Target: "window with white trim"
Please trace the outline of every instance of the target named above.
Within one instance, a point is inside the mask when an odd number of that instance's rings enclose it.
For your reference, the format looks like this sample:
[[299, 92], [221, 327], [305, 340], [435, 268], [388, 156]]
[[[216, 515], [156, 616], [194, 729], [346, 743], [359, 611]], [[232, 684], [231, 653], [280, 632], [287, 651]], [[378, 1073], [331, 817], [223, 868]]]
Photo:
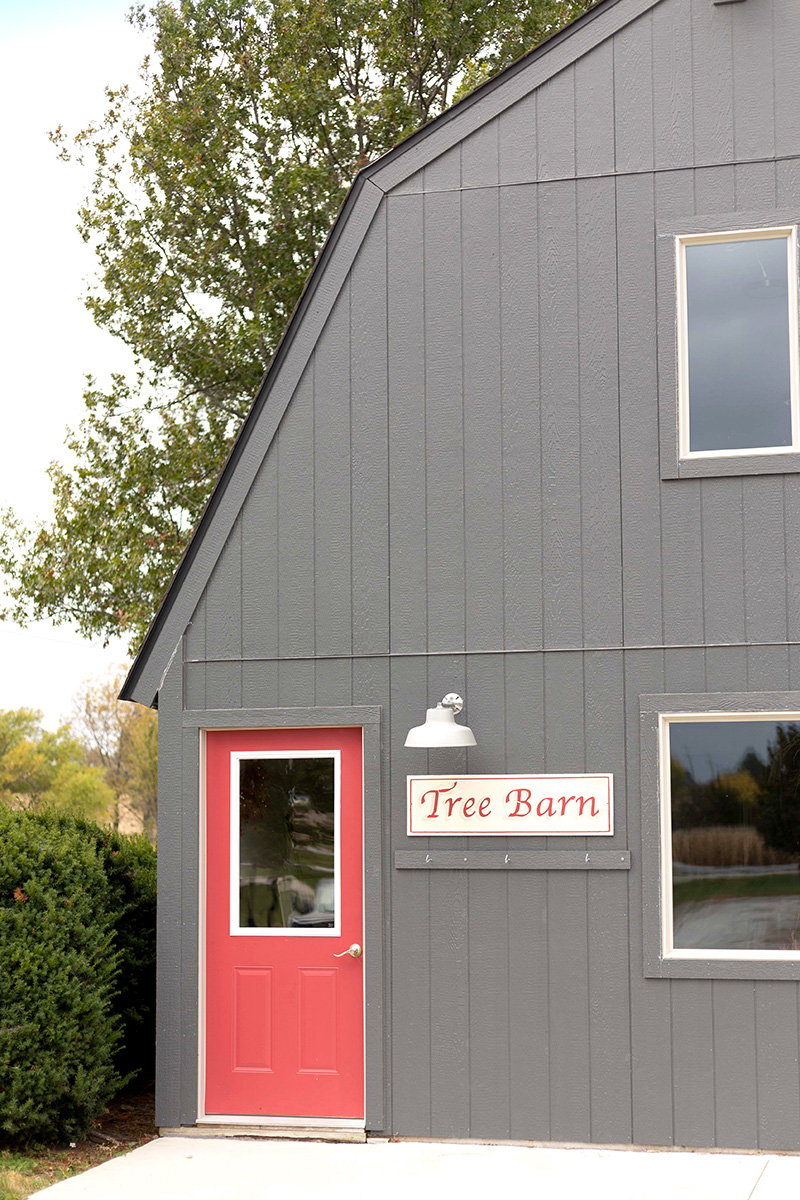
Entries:
[[676, 236], [679, 405], [679, 459], [684, 462], [755, 455], [796, 454], [800, 449], [800, 388], [798, 310], [797, 226]]
[[658, 756], [660, 811], [661, 960], [800, 960], [800, 711], [661, 712], [658, 717]]

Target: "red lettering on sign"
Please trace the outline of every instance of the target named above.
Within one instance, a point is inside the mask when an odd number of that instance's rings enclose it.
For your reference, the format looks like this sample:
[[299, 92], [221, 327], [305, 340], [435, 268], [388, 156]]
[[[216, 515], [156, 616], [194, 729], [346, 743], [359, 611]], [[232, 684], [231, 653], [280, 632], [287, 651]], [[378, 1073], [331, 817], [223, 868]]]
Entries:
[[440, 793], [452, 790], [456, 785], [456, 780], [454, 783], [447, 788], [431, 789], [423, 794], [420, 799], [420, 805], [424, 806], [429, 797], [433, 797], [433, 810], [426, 815], [429, 820], [438, 817], [438, 806]]
[[565, 815], [567, 805], [573, 800], [577, 798], [574, 796], [566, 797], [562, 796], [559, 801], [561, 808], [561, 816], [564, 817]]
[[582, 797], [578, 797], [578, 801], [580, 806], [580, 815], [583, 816], [584, 807], [591, 802], [591, 808], [590, 812], [592, 817], [599, 815], [600, 810], [595, 807], [595, 796], [590, 796], [585, 799]]
[[536, 811], [538, 816], [548, 816], [553, 817], [557, 815], [554, 806], [553, 797], [543, 797], [537, 805]]
[[510, 818], [527, 816], [531, 811], [530, 799], [532, 794], [530, 790], [525, 788], [517, 788], [510, 791], [506, 797], [506, 803], [512, 803], [516, 797], [516, 806], [513, 812], [509, 813]]
[[479, 816], [483, 818], [488, 817], [491, 812], [491, 801], [489, 797], [485, 797], [479, 804]]
[[475, 799], [471, 797], [464, 800], [462, 812], [464, 817], [467, 818], [474, 816]]

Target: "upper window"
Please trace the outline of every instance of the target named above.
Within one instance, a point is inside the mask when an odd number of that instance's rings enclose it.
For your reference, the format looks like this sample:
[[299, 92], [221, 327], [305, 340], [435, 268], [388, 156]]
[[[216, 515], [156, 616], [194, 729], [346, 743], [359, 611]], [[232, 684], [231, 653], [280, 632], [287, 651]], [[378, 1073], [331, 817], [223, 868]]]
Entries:
[[662, 816], [662, 955], [666, 958], [800, 958], [800, 714], [794, 713], [662, 714], [660, 744]]
[[800, 394], [798, 364], [797, 242], [796, 227], [784, 227], [677, 237], [678, 350], [679, 354], [679, 456], [681, 460], [800, 452]]

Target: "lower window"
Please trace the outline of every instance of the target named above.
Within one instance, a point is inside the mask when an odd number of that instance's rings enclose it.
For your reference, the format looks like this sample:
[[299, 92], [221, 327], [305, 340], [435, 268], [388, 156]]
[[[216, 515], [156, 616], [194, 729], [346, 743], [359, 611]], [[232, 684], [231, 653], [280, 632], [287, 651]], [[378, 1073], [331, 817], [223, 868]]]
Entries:
[[669, 871], [663, 873], [672, 917], [664, 932], [672, 935], [664, 951], [683, 954], [800, 953], [800, 713], [782, 716], [742, 714], [700, 719], [687, 715], [663, 717], [663, 748], [665, 780], [664, 849], [671, 859]]
[[791, 974], [800, 967], [800, 705], [796, 708], [737, 708], [720, 712], [720, 696], [684, 697], [643, 697], [643, 734], [649, 725], [656, 738], [657, 813], [658, 854], [644, 853], [658, 873], [657, 905], [648, 906], [651, 913], [658, 911], [658, 929], [652, 928], [649, 974], [692, 975], [701, 963], [710, 968], [696, 973], [715, 976], [714, 964], [739, 964], [741, 969], [722, 972], [745, 978], [747, 964], [765, 966], [755, 973], [768, 978], [772, 973], [767, 964], [791, 964]]

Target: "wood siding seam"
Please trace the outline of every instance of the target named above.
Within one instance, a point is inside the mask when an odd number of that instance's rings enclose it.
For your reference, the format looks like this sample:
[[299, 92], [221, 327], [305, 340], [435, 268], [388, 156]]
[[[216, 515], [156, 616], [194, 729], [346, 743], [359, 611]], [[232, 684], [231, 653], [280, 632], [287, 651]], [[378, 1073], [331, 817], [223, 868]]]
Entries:
[[535, 178], [503, 180], [496, 183], [461, 184], [457, 187], [426, 188], [418, 192], [401, 192], [389, 191], [385, 193], [386, 203], [393, 204], [402, 198], [417, 195], [432, 195], [515, 188], [537, 187], [552, 184], [562, 184], [610, 179], [619, 180], [702, 171], [722, 170], [730, 168], [752, 168], [763, 166], [777, 169], [780, 164], [799, 162], [800, 155], [792, 153], [768, 158], [728, 158], [697, 162], [693, 161], [682, 164], [639, 168], [626, 170], [618, 169], [594, 172], [572, 172], [568, 174], [555, 176], [539, 175]]

